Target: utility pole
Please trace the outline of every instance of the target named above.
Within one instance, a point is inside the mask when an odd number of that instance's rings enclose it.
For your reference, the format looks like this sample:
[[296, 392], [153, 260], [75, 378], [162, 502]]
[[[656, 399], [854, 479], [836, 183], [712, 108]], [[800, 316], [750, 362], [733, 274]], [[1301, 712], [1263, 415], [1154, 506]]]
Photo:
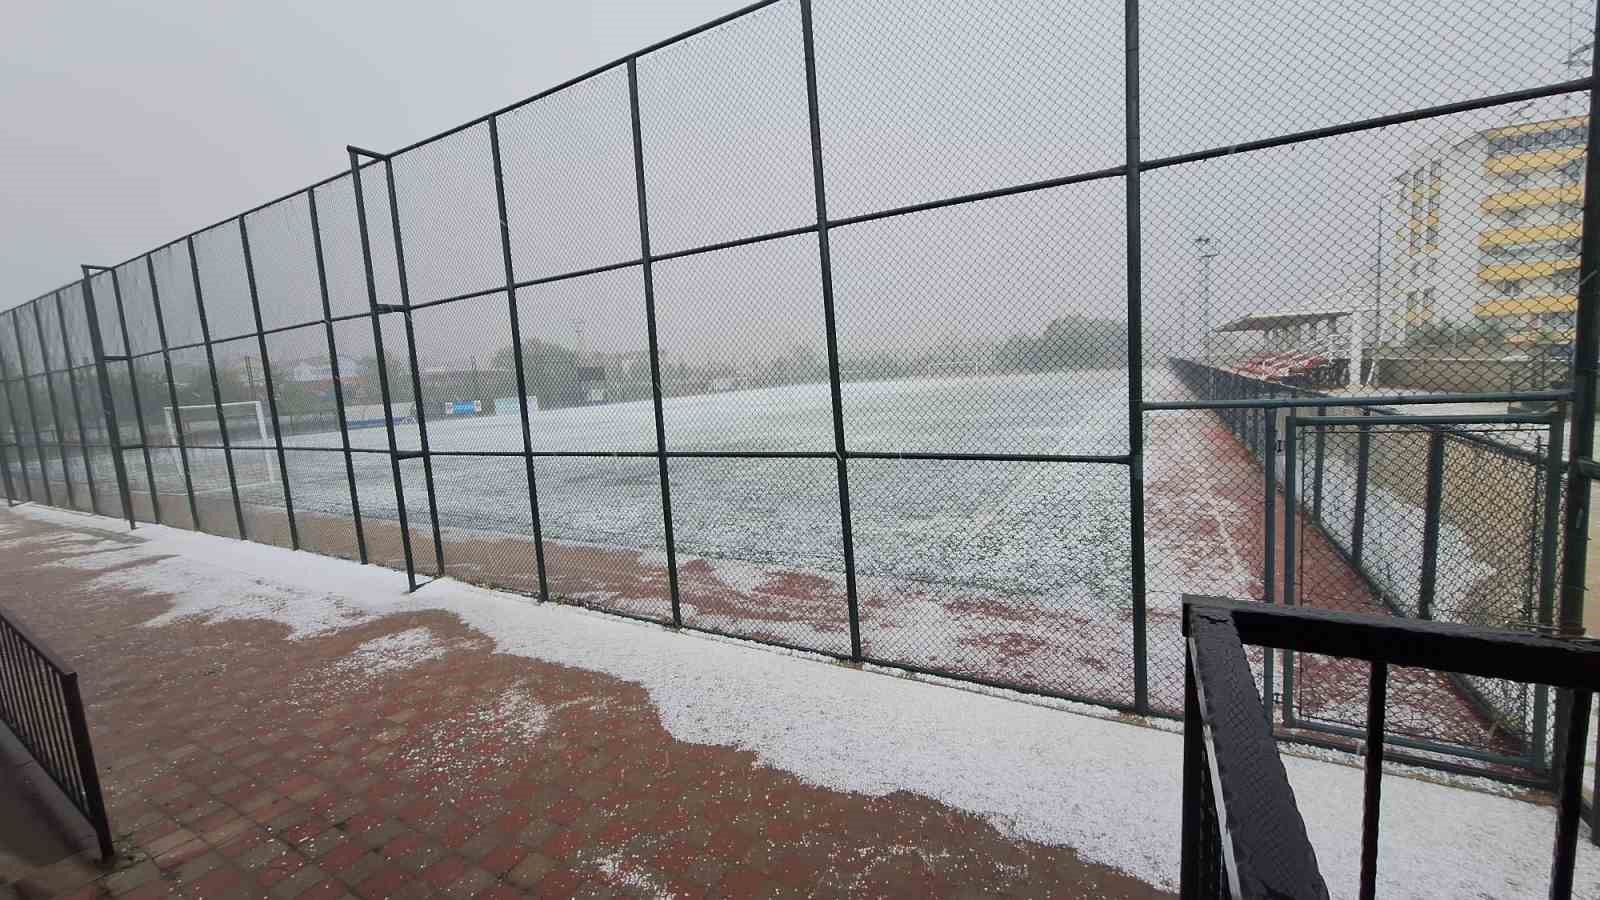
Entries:
[[[1348, 375], [1347, 382], [1352, 385], [1377, 386], [1379, 361], [1376, 351], [1384, 343], [1386, 331], [1382, 289], [1384, 229], [1383, 216], [1385, 198], [1381, 195], [1376, 204], [1376, 236], [1374, 266], [1374, 312], [1376, 320], [1374, 326], [1374, 351], [1367, 376], [1363, 378], [1360, 370], [1361, 364], [1353, 352], [1350, 364], [1356, 369]], [[1359, 332], [1363, 327], [1363, 317], [1353, 315], [1351, 328], [1358, 330], [1352, 339], [1352, 346], [1359, 349], [1366, 336]]]
[[1218, 252], [1212, 248], [1212, 237], [1202, 235], [1194, 239], [1200, 263], [1200, 326], [1197, 344], [1202, 348], [1202, 355], [1209, 360], [1211, 321], [1211, 261], [1218, 256]]

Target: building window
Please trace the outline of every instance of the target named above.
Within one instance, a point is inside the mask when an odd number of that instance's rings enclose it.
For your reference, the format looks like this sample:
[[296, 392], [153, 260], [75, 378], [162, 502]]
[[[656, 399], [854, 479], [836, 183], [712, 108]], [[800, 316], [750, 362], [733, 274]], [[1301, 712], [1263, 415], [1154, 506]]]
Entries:
[[1573, 126], [1532, 133], [1518, 134], [1492, 139], [1489, 143], [1489, 150], [1491, 154], [1519, 153], [1547, 148], [1583, 145], [1587, 138], [1585, 128], [1581, 126]]

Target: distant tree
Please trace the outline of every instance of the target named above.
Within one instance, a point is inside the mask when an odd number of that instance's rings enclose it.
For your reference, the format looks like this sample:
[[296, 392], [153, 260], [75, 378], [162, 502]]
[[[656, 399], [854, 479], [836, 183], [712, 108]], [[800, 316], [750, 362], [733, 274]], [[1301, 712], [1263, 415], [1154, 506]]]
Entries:
[[[528, 393], [539, 398], [541, 407], [569, 406], [583, 402], [582, 391], [578, 381], [578, 363], [576, 351], [563, 345], [534, 337], [525, 340], [522, 345], [523, 368]], [[491, 361], [496, 368], [515, 370], [515, 348], [507, 346], [496, 352]]]
[[[382, 386], [379, 379], [377, 355], [355, 356], [358, 371], [363, 374], [359, 379], [353, 378], [347, 373], [341, 372], [342, 379], [345, 383], [346, 401], [353, 404], [370, 404], [382, 402]], [[409, 367], [405, 366], [399, 357], [391, 353], [385, 353], [387, 364], [386, 369], [389, 381], [389, 395], [392, 403], [410, 402], [414, 397]]]

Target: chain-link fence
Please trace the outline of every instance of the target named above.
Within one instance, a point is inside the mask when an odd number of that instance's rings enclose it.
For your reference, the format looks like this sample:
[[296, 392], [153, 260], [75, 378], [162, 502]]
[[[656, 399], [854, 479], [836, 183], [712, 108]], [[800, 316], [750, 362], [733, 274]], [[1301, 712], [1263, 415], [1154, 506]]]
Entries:
[[[1183, 704], [1182, 593], [1269, 600], [1375, 596], [1392, 615], [1422, 616], [1420, 509], [1437, 509], [1432, 616], [1534, 609], [1515, 622], [1562, 620], [1546, 514], [1566, 495], [1550, 434], [1498, 435], [1287, 425], [1287, 415], [1398, 415], [1422, 398], [1434, 413], [1528, 417], [1569, 399], [1580, 238], [1595, 7], [1589, 2], [1374, 4], [986, 4], [962, 9], [851, 0], [769, 0], [391, 154], [351, 148], [349, 170], [0, 314], [4, 474], [8, 495], [400, 567], [414, 583], [442, 574], [695, 629], [1126, 708], [1175, 714]], [[1445, 441], [1434, 503], [1428, 500], [1430, 435]], [[1449, 704], [1495, 701], [1493, 689], [1461, 684]], [[1293, 505], [1281, 493], [1289, 472], [1314, 488]], [[1278, 449], [1291, 431], [1305, 449], [1290, 467]], [[1276, 659], [1256, 660], [1271, 700]]]

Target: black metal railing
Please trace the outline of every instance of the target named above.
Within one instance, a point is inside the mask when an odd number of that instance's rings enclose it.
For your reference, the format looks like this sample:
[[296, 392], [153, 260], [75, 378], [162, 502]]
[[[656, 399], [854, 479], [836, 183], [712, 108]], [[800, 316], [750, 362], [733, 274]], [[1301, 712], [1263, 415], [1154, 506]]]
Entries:
[[1382, 764], [1385, 753], [1385, 715], [1390, 666], [1402, 666], [1542, 684], [1569, 692], [1558, 755], [1557, 825], [1549, 897], [1571, 897], [1581, 806], [1581, 787], [1590, 703], [1600, 680], [1600, 642], [1549, 637], [1452, 624], [1243, 603], [1218, 598], [1184, 597], [1186, 658], [1182, 889], [1183, 897], [1327, 897], [1328, 893], [1270, 730], [1269, 720], [1242, 647], [1261, 646], [1269, 657], [1279, 650], [1363, 660], [1370, 664], [1364, 750], [1365, 762], [1360, 897], [1376, 896]]
[[95, 831], [102, 857], [109, 860], [113, 855], [111, 831], [86, 720], [77, 673], [18, 622], [0, 610], [0, 719], [73, 805], [88, 821]]
[[[1460, 395], [1396, 397], [1331, 393], [1307, 375], [1271, 379], [1189, 359], [1173, 358], [1171, 368], [1196, 399], [1150, 405], [1164, 410], [1208, 411], [1235, 437], [1261, 472], [1261, 593], [1252, 599], [1357, 611], [1386, 611], [1397, 616], [1480, 626], [1577, 633], [1576, 608], [1556, 606], [1562, 544], [1559, 521], [1566, 485], [1560, 466], [1567, 407], [1545, 390], [1472, 395], [1473, 402], [1547, 402], [1542, 413], [1434, 414], [1431, 407], [1451, 409], [1466, 398]], [[1421, 754], [1408, 760], [1419, 765], [1457, 769], [1487, 766], [1491, 776], [1550, 783], [1550, 697], [1541, 687], [1495, 684], [1452, 673], [1446, 677], [1463, 704], [1462, 717], [1493, 723], [1499, 743], [1446, 737], [1444, 728], [1400, 723], [1393, 744], [1455, 758], [1448, 761]], [[1331, 734], [1343, 742], [1360, 736], [1351, 724], [1299, 710], [1294, 686], [1327, 687], [1298, 677], [1291, 655], [1282, 670], [1269, 661], [1264, 668], [1269, 708], [1277, 704], [1279, 671], [1285, 728]], [[1442, 576], [1451, 568], [1474, 561], [1494, 567], [1494, 577], [1469, 582]], [[1454, 541], [1441, 552], [1441, 527], [1450, 522]]]

